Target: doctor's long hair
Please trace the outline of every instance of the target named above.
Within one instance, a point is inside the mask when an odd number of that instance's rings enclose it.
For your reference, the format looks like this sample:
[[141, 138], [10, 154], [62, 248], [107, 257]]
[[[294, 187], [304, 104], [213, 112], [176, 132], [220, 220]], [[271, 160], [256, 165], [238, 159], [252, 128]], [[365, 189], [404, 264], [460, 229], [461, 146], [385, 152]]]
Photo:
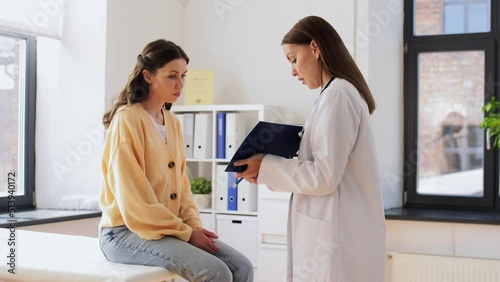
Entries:
[[[130, 105], [143, 101], [149, 96], [149, 85], [145, 80], [143, 76], [143, 71], [147, 70], [154, 75], [158, 69], [161, 68], [171, 61], [177, 59], [185, 59], [187, 64], [189, 63], [189, 59], [185, 52], [177, 45], [173, 42], [162, 39], [157, 40], [149, 43], [137, 57], [137, 61], [133, 71], [130, 75], [127, 83], [115, 101], [112, 109], [105, 113], [103, 117], [103, 123], [105, 128], [108, 128], [117, 111], [121, 106]], [[165, 110], [170, 110], [172, 104], [167, 102], [164, 106]]]
[[342, 40], [334, 28], [326, 21], [320, 17], [316, 16], [309, 16], [299, 20], [284, 37], [281, 44], [290, 44], [309, 45], [314, 40], [320, 50], [320, 58], [322, 67], [331, 75], [336, 78], [341, 78], [346, 80], [353, 84], [363, 98], [367, 103], [370, 114], [374, 111], [376, 106], [375, 101], [362, 74], [349, 53]]

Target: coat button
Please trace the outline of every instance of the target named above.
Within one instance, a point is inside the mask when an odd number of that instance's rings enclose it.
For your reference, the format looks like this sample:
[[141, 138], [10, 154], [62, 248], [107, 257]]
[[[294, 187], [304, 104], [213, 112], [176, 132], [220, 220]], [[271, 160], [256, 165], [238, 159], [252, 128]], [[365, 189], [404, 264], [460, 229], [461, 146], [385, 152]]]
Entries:
[[168, 163], [168, 167], [171, 168], [173, 168], [175, 165], [176, 164], [172, 161]]
[[175, 200], [177, 197], [176, 193], [172, 193], [170, 196], [171, 201], [172, 200]]

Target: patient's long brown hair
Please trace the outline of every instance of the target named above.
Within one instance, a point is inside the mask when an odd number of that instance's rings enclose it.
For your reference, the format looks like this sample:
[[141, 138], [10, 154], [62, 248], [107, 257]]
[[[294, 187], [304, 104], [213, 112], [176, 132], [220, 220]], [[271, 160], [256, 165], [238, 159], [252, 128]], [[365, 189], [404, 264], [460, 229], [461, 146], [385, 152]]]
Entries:
[[290, 31], [283, 37], [282, 44], [290, 44], [309, 45], [314, 40], [320, 50], [320, 57], [322, 65], [329, 74], [336, 78], [341, 78], [346, 80], [353, 84], [363, 98], [367, 103], [370, 114], [375, 110], [376, 106], [375, 101], [367, 84], [362, 74], [349, 53], [342, 40], [334, 28], [326, 21], [322, 18], [317, 16], [309, 16], [302, 19], [294, 25]]
[[[115, 101], [112, 109], [105, 113], [103, 117], [103, 123], [105, 128], [108, 128], [117, 111], [121, 106], [134, 104], [145, 100], [149, 94], [149, 84], [144, 80], [143, 71], [147, 70], [153, 74], [160, 68], [171, 61], [177, 59], [185, 59], [187, 64], [189, 62], [189, 58], [181, 48], [173, 42], [162, 39], [159, 39], [148, 44], [138, 56], [136, 64], [133, 71], [130, 75], [127, 83]], [[167, 102], [164, 106], [165, 109], [170, 110], [172, 104]]]

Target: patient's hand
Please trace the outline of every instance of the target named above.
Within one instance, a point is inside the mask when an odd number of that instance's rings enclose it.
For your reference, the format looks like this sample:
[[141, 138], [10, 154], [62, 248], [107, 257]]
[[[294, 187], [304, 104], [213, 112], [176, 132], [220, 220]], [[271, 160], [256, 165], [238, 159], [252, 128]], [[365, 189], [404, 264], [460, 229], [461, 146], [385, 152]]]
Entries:
[[188, 242], [189, 243], [203, 250], [212, 254], [213, 254], [219, 251], [221, 249], [215, 243], [215, 239], [219, 237], [214, 233], [207, 230], [203, 228], [192, 229], [192, 234]]
[[261, 164], [262, 161], [265, 156], [265, 154], [256, 154], [249, 158], [243, 160], [239, 160], [233, 163], [236, 166], [248, 165], [247, 169], [242, 172], [238, 173], [236, 173], [236, 177], [239, 178], [245, 178], [245, 180], [251, 183], [257, 184], [258, 182], [258, 177]]

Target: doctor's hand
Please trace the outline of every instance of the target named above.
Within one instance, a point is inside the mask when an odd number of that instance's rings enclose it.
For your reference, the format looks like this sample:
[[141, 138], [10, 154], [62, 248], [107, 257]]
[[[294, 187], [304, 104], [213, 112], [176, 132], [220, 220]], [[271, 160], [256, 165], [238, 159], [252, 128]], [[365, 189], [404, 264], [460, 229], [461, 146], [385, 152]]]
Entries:
[[260, 168], [261, 164], [262, 161], [265, 156], [265, 154], [257, 154], [245, 159], [234, 162], [234, 165], [237, 166], [248, 165], [247, 169], [242, 172], [236, 173], [236, 177], [239, 178], [245, 178], [245, 180], [249, 182], [254, 184], [258, 184], [258, 181], [257, 183]]
[[215, 239], [219, 237], [214, 233], [207, 230], [203, 228], [197, 228], [192, 230], [192, 233], [190, 238], [188, 242], [189, 243], [194, 246], [207, 252], [213, 254], [219, 251], [221, 249], [215, 243]]

